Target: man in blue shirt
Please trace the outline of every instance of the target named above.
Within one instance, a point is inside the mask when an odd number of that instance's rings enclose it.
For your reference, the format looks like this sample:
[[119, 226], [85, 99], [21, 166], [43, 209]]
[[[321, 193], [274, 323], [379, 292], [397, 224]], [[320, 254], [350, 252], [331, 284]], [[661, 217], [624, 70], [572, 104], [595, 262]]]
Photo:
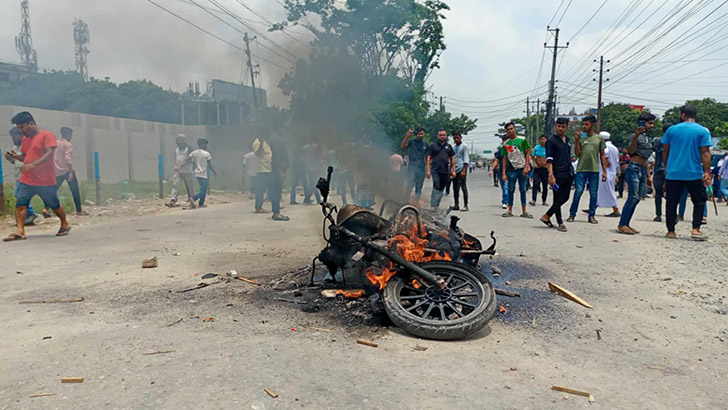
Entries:
[[534, 164], [533, 177], [532, 198], [530, 205], [535, 206], [538, 192], [541, 190], [542, 201], [542, 205], [547, 206], [546, 202], [548, 193], [548, 173], [546, 157], [546, 149], [545, 149], [547, 138], [545, 135], [541, 135], [539, 139], [539, 144], [533, 150], [533, 156]]
[[[455, 145], [453, 146], [455, 163], [455, 168], [456, 176], [452, 179], [454, 194], [454, 206], [453, 210], [461, 210], [464, 212], [468, 211], [468, 192], [466, 180], [467, 180], [467, 173], [469, 169], [470, 159], [467, 145], [462, 142], [462, 134], [458, 131], [452, 133]], [[461, 209], [459, 205], [459, 195], [462, 188], [464, 207]]]
[[[425, 135], [425, 128], [417, 128], [414, 133], [410, 128], [407, 133], [401, 145], [402, 149], [407, 150], [408, 156], [408, 164], [406, 189], [404, 197], [405, 201], [409, 201], [410, 195], [413, 188], [415, 189], [415, 201], [419, 204], [425, 177], [425, 156], [428, 146], [424, 139]], [[416, 139], [411, 139], [412, 135], [416, 135]]]
[[675, 229], [678, 203], [684, 190], [688, 189], [693, 205], [693, 214], [691, 239], [705, 241], [709, 237], [700, 230], [703, 215], [707, 199], [706, 187], [712, 183], [710, 169], [711, 160], [710, 147], [712, 145], [710, 133], [706, 128], [696, 123], [697, 110], [694, 106], [686, 105], [680, 107], [681, 123], [674, 125], [667, 130], [662, 138], [663, 150], [663, 162], [665, 167], [666, 191], [667, 195], [666, 208], [666, 223], [668, 232], [666, 237], [672, 239], [676, 237]]

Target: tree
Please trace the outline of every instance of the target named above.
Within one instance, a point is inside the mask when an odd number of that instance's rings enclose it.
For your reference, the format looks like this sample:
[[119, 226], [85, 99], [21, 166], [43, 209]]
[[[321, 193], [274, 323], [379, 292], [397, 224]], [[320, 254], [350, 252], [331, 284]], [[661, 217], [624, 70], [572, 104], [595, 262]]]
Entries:
[[[728, 136], [728, 103], [718, 102], [712, 98], [706, 98], [699, 100], [689, 100], [684, 104], [696, 106], [697, 112], [697, 122], [709, 129], [713, 136]], [[680, 107], [676, 106], [666, 111], [663, 116], [663, 121], [675, 124], [680, 122]]]
[[719, 142], [718, 144], [718, 148], [722, 150], [728, 150], [728, 137], [723, 137]]
[[[638, 118], [642, 112], [632, 110], [628, 104], [610, 103], [602, 108], [601, 129], [610, 133], [612, 142], [617, 146], [623, 147], [628, 145], [638, 125]], [[655, 125], [656, 131], [652, 134], [657, 136], [661, 127], [661, 123], [658, 118]], [[647, 109], [643, 112], [650, 112]]]

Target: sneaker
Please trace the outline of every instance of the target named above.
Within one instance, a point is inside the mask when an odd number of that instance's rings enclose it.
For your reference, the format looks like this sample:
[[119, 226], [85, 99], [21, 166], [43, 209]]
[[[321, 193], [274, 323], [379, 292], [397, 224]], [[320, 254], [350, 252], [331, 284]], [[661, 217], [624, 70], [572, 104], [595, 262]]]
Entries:
[[507, 209], [507, 205], [506, 204], [502, 204], [501, 208], [503, 209]]
[[468, 212], [469, 210], [467, 205], [465, 206], [461, 209], [461, 212]]
[[657, 216], [653, 218], [653, 221], [656, 222], [662, 222], [662, 220], [661, 216]]

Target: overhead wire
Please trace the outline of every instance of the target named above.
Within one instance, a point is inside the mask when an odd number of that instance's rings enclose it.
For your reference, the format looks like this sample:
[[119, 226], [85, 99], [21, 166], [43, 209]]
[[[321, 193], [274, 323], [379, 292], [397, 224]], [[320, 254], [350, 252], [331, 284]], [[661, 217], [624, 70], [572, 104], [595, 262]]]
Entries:
[[567, 42], [567, 44], [571, 42], [591, 21], [594, 18], [607, 2], [609, 0], [605, 0], [602, 3], [586, 22], [581, 27]]

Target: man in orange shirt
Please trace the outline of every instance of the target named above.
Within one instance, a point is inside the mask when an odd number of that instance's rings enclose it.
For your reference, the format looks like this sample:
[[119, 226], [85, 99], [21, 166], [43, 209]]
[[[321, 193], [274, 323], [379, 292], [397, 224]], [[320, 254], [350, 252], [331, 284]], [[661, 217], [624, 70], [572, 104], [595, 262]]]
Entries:
[[19, 113], [12, 118], [11, 122], [17, 126], [24, 136], [21, 143], [19, 154], [14, 151], [6, 152], [5, 157], [23, 162], [24, 164], [21, 168], [21, 175], [18, 182], [15, 210], [17, 228], [16, 232], [3, 239], [5, 242], [26, 239], [24, 226], [28, 206], [32, 197], [39, 194], [46, 207], [50, 208], [61, 219], [61, 226], [56, 236], [65, 236], [70, 232], [71, 228], [66, 218], [66, 214], [57, 196], [55, 166], [53, 160], [54, 152], [57, 146], [56, 137], [50, 132], [46, 130], [40, 130], [29, 112], [25, 111]]

